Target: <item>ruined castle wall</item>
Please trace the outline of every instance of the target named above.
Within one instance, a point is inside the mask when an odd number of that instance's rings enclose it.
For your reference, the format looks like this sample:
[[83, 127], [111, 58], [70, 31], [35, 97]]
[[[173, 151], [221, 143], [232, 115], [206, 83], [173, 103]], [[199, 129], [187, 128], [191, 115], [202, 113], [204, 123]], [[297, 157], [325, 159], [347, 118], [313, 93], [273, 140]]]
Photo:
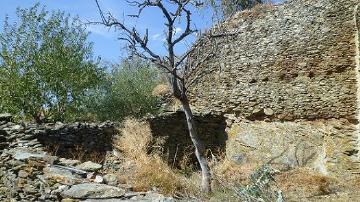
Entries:
[[288, 2], [277, 6], [266, 5], [240, 13], [206, 33], [198, 42], [189, 62], [191, 69], [187, 72], [189, 93], [192, 106], [197, 111], [223, 114], [227, 117], [228, 129], [228, 139], [226, 143], [226, 157], [238, 163], [266, 163], [270, 161], [277, 165], [288, 167], [304, 166], [313, 168], [325, 174], [343, 175], [347, 173], [359, 173], [359, 135], [358, 114], [360, 95], [360, 47], [359, 43], [360, 13], [359, 0], [289, 0]]
[[282, 5], [258, 7], [251, 11], [241, 12], [228, 21], [213, 29], [198, 42], [199, 47], [192, 56], [192, 61], [203, 61], [189, 72], [189, 94], [193, 107], [202, 112], [231, 113], [250, 119], [255, 117], [265, 110], [265, 114], [276, 120], [345, 118], [349, 120], [356, 119], [357, 105], [357, 85], [355, 53], [356, 55], [354, 8], [359, 2], [355, 0], [291, 0]]

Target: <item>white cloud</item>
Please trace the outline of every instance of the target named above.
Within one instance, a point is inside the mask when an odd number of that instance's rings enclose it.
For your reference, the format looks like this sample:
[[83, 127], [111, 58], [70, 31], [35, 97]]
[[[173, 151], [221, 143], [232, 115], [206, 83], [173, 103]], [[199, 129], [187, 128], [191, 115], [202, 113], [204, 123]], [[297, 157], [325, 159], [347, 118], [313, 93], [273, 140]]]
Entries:
[[109, 38], [113, 36], [113, 31], [106, 27], [101, 25], [88, 25], [87, 28], [87, 30], [94, 34], [100, 35], [100, 36], [104, 37]]
[[162, 34], [155, 34], [150, 38], [155, 41], [160, 39], [161, 35]]
[[174, 35], [176, 35], [180, 34], [183, 30], [182, 28], [178, 27], [176, 27], [174, 33]]

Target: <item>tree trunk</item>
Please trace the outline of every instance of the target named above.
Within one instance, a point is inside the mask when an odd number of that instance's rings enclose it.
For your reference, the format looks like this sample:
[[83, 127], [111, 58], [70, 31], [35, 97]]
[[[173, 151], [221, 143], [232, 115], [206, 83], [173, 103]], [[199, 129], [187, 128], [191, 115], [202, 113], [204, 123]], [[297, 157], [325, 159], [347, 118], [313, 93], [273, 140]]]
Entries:
[[184, 111], [186, 116], [186, 118], [189, 134], [194, 145], [195, 149], [195, 154], [200, 165], [202, 173], [202, 190], [206, 193], [212, 192], [211, 191], [211, 175], [205, 153], [205, 148], [203, 143], [199, 137], [196, 130], [194, 118], [187, 98], [186, 96], [185, 98], [180, 100]]

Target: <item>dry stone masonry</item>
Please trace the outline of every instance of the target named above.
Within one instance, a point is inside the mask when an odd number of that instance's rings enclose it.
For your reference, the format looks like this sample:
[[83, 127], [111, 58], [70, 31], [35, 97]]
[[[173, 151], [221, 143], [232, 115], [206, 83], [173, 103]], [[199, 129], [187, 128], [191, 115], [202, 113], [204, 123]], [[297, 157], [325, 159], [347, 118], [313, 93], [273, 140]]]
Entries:
[[[179, 111], [177, 112], [172, 112], [164, 113], [158, 116], [149, 118], [146, 120], [149, 122], [152, 133], [154, 137], [163, 140], [163, 153], [166, 154], [165, 158], [170, 165], [176, 165], [183, 160], [184, 156], [193, 153], [191, 155], [193, 162], [196, 162], [196, 158], [193, 152], [193, 144], [188, 133], [188, 129], [184, 112]], [[197, 127], [196, 127], [202, 141], [207, 145], [207, 149], [211, 150], [213, 155], [221, 155], [225, 150], [225, 144], [227, 137], [225, 130], [226, 126], [225, 118], [223, 116], [219, 116], [208, 114], [206, 115], [194, 114], [194, 119]]]
[[[280, 5], [266, 5], [257, 7], [252, 10], [241, 12], [210, 30], [199, 40], [189, 62], [191, 68], [188, 74], [188, 87], [192, 105], [198, 112], [221, 114], [228, 117], [228, 132], [230, 133], [227, 148], [229, 157], [238, 161], [256, 161], [262, 163], [275, 158], [278, 162], [291, 166], [305, 164], [327, 174], [359, 173], [359, 111], [360, 95], [359, 56], [360, 50], [359, 41], [360, 13], [358, 0], [290, 0]], [[280, 155], [284, 150], [288, 151], [287, 156]], [[299, 160], [301, 153], [306, 160]]]
[[[117, 163], [112, 155], [112, 149], [108, 147], [112, 140], [111, 136], [116, 135], [113, 123], [108, 122], [97, 124], [91, 123], [85, 123], [63, 124], [62, 123], [38, 125], [37, 124], [25, 123], [20, 124], [12, 122], [12, 118], [10, 114], [0, 114], [0, 201], [21, 201], [25, 202], [32, 201], [93, 201], [106, 200], [121, 201], [134, 200], [171, 202], [173, 199], [161, 195], [154, 192], [142, 192], [140, 193], [132, 192], [129, 186], [124, 184], [120, 184], [115, 175], [106, 171], [114, 168]], [[83, 152], [84, 156], [89, 155], [86, 151], [90, 150], [108, 156], [101, 160], [101, 164], [89, 161], [83, 162], [77, 159], [60, 158], [63, 154], [68, 155], [69, 151], [73, 151], [73, 147], [81, 145], [83, 150], [76, 152]], [[58, 150], [49, 152], [49, 146], [54, 146], [59, 145]]]

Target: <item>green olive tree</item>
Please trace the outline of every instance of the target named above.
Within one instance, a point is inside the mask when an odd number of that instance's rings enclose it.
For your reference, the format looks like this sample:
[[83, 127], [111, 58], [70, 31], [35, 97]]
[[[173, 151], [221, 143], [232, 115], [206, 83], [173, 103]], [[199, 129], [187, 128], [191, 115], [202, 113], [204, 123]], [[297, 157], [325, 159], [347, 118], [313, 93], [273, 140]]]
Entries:
[[36, 122], [40, 122], [45, 118], [56, 120], [64, 120], [74, 118], [81, 108], [84, 99], [89, 91], [97, 86], [102, 79], [103, 71], [98, 65], [99, 61], [92, 56], [92, 44], [87, 42], [88, 33], [78, 18], [74, 18], [60, 11], [55, 11], [49, 12], [37, 4], [29, 9], [24, 9], [18, 8], [16, 12], [18, 22], [11, 24], [8, 17], [6, 17], [3, 30], [0, 35], [0, 111], [5, 111], [24, 116], [34, 118]]
[[129, 116], [140, 118], [148, 113], [153, 114], [158, 112], [158, 98], [152, 94], [153, 91], [156, 85], [160, 84], [160, 76], [159, 71], [148, 62], [138, 58], [133, 58], [131, 59], [125, 59], [119, 64], [110, 64], [112, 71], [107, 76], [103, 83], [102, 88], [96, 91], [94, 96], [89, 99], [89, 108], [91, 114], [95, 115], [97, 120], [107, 120], [120, 121]]

